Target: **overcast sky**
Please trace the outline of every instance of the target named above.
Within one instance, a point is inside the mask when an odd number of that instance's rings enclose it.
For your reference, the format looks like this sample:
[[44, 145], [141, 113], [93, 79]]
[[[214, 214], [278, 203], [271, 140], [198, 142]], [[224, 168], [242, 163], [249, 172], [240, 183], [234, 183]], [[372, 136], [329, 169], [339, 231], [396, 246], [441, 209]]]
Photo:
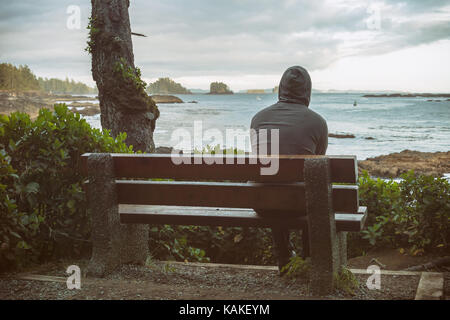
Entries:
[[[432, 0], [397, 1], [393, 0], [377, 1], [343, 0], [334, 1], [308, 0], [131, 0], [130, 12], [132, 31], [147, 34], [147, 38], [133, 37], [135, 62], [148, 82], [160, 77], [172, 77], [187, 87], [208, 89], [211, 81], [224, 81], [234, 90], [257, 88], [270, 88], [277, 85], [284, 70], [291, 65], [301, 65], [310, 71], [314, 89], [395, 90], [417, 92], [450, 92], [450, 1]], [[67, 77], [93, 84], [90, 72], [90, 57], [85, 51], [87, 35], [86, 25], [90, 14], [90, 1], [64, 0], [0, 0], [0, 61], [28, 65], [38, 76], [63, 78]], [[67, 8], [74, 5], [80, 8], [81, 28], [68, 28], [67, 23], [74, 15]]]

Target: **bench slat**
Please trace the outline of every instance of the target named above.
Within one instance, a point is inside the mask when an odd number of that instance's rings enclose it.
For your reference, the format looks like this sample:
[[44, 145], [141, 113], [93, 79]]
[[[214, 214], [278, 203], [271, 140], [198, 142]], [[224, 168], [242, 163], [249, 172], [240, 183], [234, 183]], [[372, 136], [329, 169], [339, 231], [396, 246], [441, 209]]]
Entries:
[[[180, 160], [184, 160], [182, 164], [175, 164], [172, 160], [171, 155], [163, 154], [112, 154], [117, 178], [154, 178], [197, 181], [202, 180], [225, 181], [237, 181], [244, 182], [249, 181], [272, 182], [300, 182], [304, 180], [303, 171], [305, 159], [321, 157], [323, 156], [279, 156], [279, 172], [275, 175], [261, 175], [260, 169], [269, 166], [260, 163], [268, 163], [271, 157], [260, 157], [258, 161], [253, 155], [221, 156], [184, 155]], [[331, 178], [333, 183], [356, 183], [358, 178], [356, 156], [326, 156], [330, 158]], [[87, 174], [86, 165], [89, 154], [83, 154], [82, 159], [82, 171]], [[235, 163], [231, 165], [225, 163]]]
[[[234, 227], [271, 227], [275, 225], [282, 226], [286, 226], [293, 229], [306, 227], [307, 223], [306, 217], [301, 217], [289, 219], [282, 219], [261, 217], [256, 214], [254, 210], [248, 209], [197, 207], [169, 206], [156, 206], [126, 205], [120, 204], [119, 209], [120, 219], [121, 223], [144, 224], [160, 224], [183, 225], [213, 226]], [[357, 214], [335, 213], [336, 227], [338, 231], [359, 231], [363, 229], [367, 214], [366, 207], [360, 207]]]
[[231, 183], [193, 182], [155, 181], [121, 181], [117, 181], [118, 198], [118, 202], [122, 204], [183, 206], [218, 207], [249, 208], [271, 210], [294, 210], [305, 211], [305, 200], [304, 183], [283, 184]]
[[[283, 184], [267, 183], [236, 183], [214, 182], [188, 182], [166, 181], [141, 181], [117, 180], [118, 202], [122, 204], [153, 205], [184, 206], [219, 207], [245, 208], [283, 211], [287, 210], [298, 211], [304, 214], [306, 209], [305, 194], [305, 183], [287, 183]], [[354, 213], [358, 212], [358, 186], [333, 186], [333, 207], [336, 212], [345, 212]]]

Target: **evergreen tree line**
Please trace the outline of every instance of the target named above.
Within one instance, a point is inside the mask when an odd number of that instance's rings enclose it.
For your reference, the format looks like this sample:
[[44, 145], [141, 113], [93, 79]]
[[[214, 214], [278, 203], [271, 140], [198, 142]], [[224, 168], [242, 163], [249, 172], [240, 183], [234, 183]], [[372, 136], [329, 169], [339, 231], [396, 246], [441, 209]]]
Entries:
[[49, 93], [78, 94], [92, 94], [97, 93], [97, 88], [92, 88], [83, 83], [67, 79], [63, 80], [52, 78], [50, 79], [41, 77], [37, 78], [27, 65], [17, 67], [8, 63], [0, 63], [0, 90], [27, 91], [41, 91]]
[[23, 91], [36, 90], [40, 91], [40, 86], [38, 81], [35, 76], [31, 71], [28, 66], [22, 66], [16, 67], [13, 65], [5, 63], [1, 63], [0, 66], [0, 90], [18, 90]]
[[67, 78], [64, 81], [59, 79], [51, 78], [50, 79], [39, 77], [38, 79], [39, 85], [41, 90], [49, 93], [53, 93], [76, 94], [94, 94], [98, 92], [96, 88], [89, 87], [85, 84], [80, 82], [76, 82]]

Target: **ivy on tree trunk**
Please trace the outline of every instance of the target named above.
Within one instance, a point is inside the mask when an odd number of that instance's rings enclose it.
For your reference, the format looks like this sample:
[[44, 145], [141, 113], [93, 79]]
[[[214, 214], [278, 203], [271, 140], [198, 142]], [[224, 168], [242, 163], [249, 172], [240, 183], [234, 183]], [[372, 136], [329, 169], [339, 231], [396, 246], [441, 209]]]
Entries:
[[128, 10], [129, 6], [129, 0], [91, 0], [92, 6], [92, 13], [88, 28], [90, 32], [87, 50], [92, 54], [92, 75], [98, 86], [101, 115], [101, 121], [102, 127], [111, 130], [112, 135], [116, 136], [121, 132], [127, 132], [126, 144], [133, 145], [135, 151], [153, 152], [155, 148], [153, 138], [153, 133], [156, 121], [160, 115], [155, 103], [145, 91], [147, 85], [141, 78], [140, 70], [135, 67], [132, 43], [130, 22]]

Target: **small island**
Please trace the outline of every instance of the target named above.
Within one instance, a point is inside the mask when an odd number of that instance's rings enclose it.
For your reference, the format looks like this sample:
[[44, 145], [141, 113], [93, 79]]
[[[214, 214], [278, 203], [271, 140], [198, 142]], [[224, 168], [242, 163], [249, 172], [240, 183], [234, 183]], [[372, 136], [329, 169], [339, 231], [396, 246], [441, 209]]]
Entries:
[[169, 78], [160, 78], [155, 82], [150, 84], [147, 89], [147, 92], [151, 94], [163, 95], [174, 94], [192, 94], [192, 92], [184, 87], [180, 84]]
[[233, 94], [233, 93], [225, 83], [219, 82], [212, 82], [210, 86], [210, 90], [209, 94]]

